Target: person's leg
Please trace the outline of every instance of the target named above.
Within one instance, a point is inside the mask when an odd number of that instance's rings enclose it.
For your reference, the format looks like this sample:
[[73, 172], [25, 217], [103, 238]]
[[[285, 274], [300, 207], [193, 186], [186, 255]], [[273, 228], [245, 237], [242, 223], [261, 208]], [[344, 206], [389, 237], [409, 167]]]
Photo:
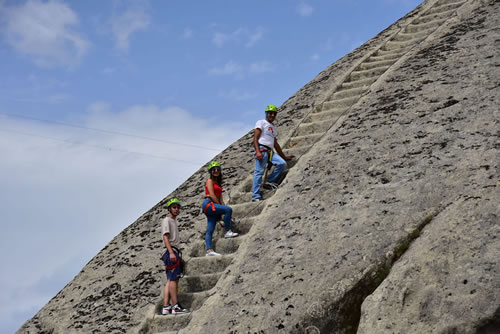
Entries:
[[267, 178], [267, 182], [271, 183], [275, 183], [276, 181], [279, 177], [285, 170], [287, 166], [287, 164], [285, 160], [276, 153], [274, 153], [272, 159], [272, 164], [276, 166], [275, 167], [273, 171], [269, 177]]
[[260, 189], [262, 182], [262, 178], [264, 174], [267, 163], [268, 153], [266, 152], [262, 152], [262, 160], [258, 161], [260, 160], [255, 159], [255, 165], [253, 181], [252, 190], [252, 199], [254, 199], [261, 198]]
[[171, 297], [172, 302], [172, 306], [178, 304], [177, 292], [178, 286], [178, 280], [176, 281], [168, 281], [169, 283], [169, 293]]
[[224, 226], [226, 231], [230, 230], [231, 224], [232, 212], [232, 208], [228, 206], [224, 205], [214, 204], [216, 210], [215, 212], [217, 216], [224, 214]]
[[165, 307], [169, 305], [169, 296], [170, 298], [169, 289], [169, 280], [167, 280], [167, 281], [164, 288], [164, 307]]
[[[205, 237], [206, 246], [206, 250], [212, 250], [212, 239], [213, 233], [215, 229], [217, 219], [215, 215], [207, 214], [206, 213], [207, 219], [207, 229]], [[209, 207], [207, 211], [208, 214], [208, 210], [212, 210]]]

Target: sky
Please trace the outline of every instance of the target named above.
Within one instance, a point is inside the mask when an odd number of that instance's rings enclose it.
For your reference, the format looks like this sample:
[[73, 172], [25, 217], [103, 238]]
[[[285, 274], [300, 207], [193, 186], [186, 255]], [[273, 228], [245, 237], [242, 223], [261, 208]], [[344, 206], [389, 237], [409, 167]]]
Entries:
[[419, 4], [422, 0], [258, 0], [250, 1], [84, 0], [0, 0], [0, 225], [0, 260], [3, 266], [0, 282], [0, 333], [13, 333], [64, 287], [110, 240], [171, 192], [219, 152], [253, 128], [257, 120], [263, 118], [266, 104], [280, 105], [327, 67], [373, 37]]

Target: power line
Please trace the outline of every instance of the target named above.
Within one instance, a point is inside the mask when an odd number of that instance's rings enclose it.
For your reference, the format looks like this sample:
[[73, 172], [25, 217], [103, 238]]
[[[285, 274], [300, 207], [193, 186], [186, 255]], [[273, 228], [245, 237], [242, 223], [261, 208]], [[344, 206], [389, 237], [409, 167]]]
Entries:
[[99, 132], [129, 137], [159, 142], [181, 146], [183, 146], [201, 149], [214, 151], [219, 152], [223, 149], [205, 147], [197, 145], [183, 143], [171, 141], [164, 140], [156, 138], [149, 137], [131, 134], [123, 132], [111, 130], [89, 127], [84, 126], [80, 125], [57, 121], [38, 118], [35, 117], [16, 114], [1, 112], [0, 113], [1, 114], [12, 117], [21, 118], [42, 122], [51, 123], [63, 126], [84, 129]]
[[14, 130], [8, 129], [4, 129], [0, 128], [0, 131], [13, 133], [28, 136], [41, 138], [58, 141], [64, 142], [72, 144], [91, 147], [105, 150], [109, 151], [113, 151], [125, 153], [142, 155], [154, 158], [167, 160], [179, 162], [199, 166], [202, 164], [189, 161], [171, 158], [169, 157], [159, 156], [146, 153], [115, 148], [98, 145], [89, 144], [81, 142], [64, 139], [36, 134]]

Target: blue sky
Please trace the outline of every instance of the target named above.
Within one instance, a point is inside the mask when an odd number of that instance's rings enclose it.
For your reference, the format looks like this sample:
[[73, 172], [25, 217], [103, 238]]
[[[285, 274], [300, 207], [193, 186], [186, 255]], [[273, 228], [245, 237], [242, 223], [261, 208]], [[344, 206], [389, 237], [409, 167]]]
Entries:
[[84, 1], [0, 0], [0, 220], [2, 228], [0, 255], [4, 274], [0, 276], [0, 333], [11, 333], [32, 316], [75, 276], [85, 264], [117, 234], [173, 190], [212, 157], [252, 128], [267, 104], [281, 104], [328, 66], [377, 34], [418, 5], [420, 0], [219, 1], [88, 0]]

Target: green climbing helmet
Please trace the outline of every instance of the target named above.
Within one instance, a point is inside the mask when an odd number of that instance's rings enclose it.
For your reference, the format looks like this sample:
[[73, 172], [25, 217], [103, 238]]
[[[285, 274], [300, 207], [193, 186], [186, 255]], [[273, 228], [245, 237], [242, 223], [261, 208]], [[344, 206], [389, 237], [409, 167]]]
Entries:
[[167, 208], [169, 209], [172, 204], [179, 204], [177, 205], [182, 206], [180, 201], [177, 198], [173, 197], [175, 198], [171, 198], [167, 203]]
[[219, 167], [220, 169], [221, 165], [219, 162], [213, 161], [209, 163], [208, 168], [209, 173], [210, 171], [213, 167]]
[[278, 112], [278, 108], [275, 105], [271, 104], [267, 106], [265, 111], [266, 113], [269, 112]]

